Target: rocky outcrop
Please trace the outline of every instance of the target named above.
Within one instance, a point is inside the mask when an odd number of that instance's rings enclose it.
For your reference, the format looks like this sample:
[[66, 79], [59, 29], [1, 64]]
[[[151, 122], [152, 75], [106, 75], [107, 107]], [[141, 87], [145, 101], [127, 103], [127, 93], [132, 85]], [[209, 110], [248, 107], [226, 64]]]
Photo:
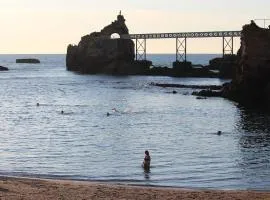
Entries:
[[150, 63], [146, 62], [134, 62], [134, 42], [130, 39], [121, 39], [123, 38], [113, 39], [111, 38], [112, 34], [116, 33], [120, 35], [127, 34], [129, 33], [123, 15], [119, 14], [116, 20], [109, 25], [105, 27], [99, 32], [94, 32], [88, 35], [82, 37], [78, 45], [69, 45], [67, 49], [66, 62], [67, 70], [76, 71], [93, 74], [99, 73], [112, 74], [141, 74], [148, 73], [149, 69]]
[[244, 26], [241, 35], [241, 45], [239, 50], [237, 54], [236, 63], [233, 75], [232, 81], [223, 85], [222, 91], [207, 90], [203, 90], [193, 94], [203, 96], [219, 96], [227, 98], [236, 101], [242, 105], [250, 107], [254, 107], [266, 109], [270, 109], [270, 28], [268, 29], [258, 27], [252, 20], [251, 23]]
[[23, 59], [16, 59], [16, 63], [26, 63], [35, 64], [39, 64], [40, 62], [40, 60], [32, 58], [25, 58]]
[[214, 90], [221, 90], [222, 88], [222, 86], [218, 85], [189, 85], [179, 84], [163, 83], [157, 83], [151, 82], [150, 85], [166, 88], [168, 87], [177, 88], [188, 88], [197, 89]]
[[218, 70], [219, 72], [219, 77], [222, 78], [229, 78], [229, 79], [233, 78], [235, 71], [235, 69], [237, 65], [237, 55], [224, 55], [226, 56], [222, 57], [215, 58], [209, 61], [209, 65], [205, 67], [207, 67], [210, 70]]
[[10, 70], [6, 67], [0, 66], [0, 71], [7, 71]]
[[164, 67], [160, 67], [154, 66], [150, 69], [149, 74], [150, 75], [164, 76], [181, 77], [217, 77], [217, 74], [211, 71], [205, 67], [201, 65], [192, 65], [192, 63], [188, 61], [181, 62], [179, 61], [175, 61], [177, 62], [173, 62], [173, 68]]
[[270, 106], [270, 29], [266, 29], [258, 27], [252, 20], [251, 23], [247, 25], [243, 26], [241, 38], [241, 46], [238, 52], [238, 60], [235, 76], [230, 84], [226, 85], [223, 90], [223, 96], [237, 101], [243, 104], [250, 105], [266, 105]]

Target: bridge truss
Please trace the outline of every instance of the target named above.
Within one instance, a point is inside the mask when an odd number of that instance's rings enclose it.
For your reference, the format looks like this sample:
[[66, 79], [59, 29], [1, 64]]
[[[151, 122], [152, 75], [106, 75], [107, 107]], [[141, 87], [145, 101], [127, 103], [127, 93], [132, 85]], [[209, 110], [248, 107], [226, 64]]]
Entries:
[[240, 37], [241, 35], [241, 31], [213, 31], [209, 32], [191, 32], [169, 33], [157, 33], [135, 34], [131, 34], [121, 35], [121, 38], [126, 39], [132, 39], [136, 41], [136, 60], [146, 60], [146, 40], [149, 39], [166, 39], [175, 38], [176, 40], [176, 61], [182, 62], [186, 62], [187, 46], [187, 38], [203, 38], [218, 37], [222, 38], [223, 50], [222, 49], [223, 54], [223, 58], [226, 55], [232, 55], [233, 53], [233, 45], [234, 45], [233, 41], [234, 37]]

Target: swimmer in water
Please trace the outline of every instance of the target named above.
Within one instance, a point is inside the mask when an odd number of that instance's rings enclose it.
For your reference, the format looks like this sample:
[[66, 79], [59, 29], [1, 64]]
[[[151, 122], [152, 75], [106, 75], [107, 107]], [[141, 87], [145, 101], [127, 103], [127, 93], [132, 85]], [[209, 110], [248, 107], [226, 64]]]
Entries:
[[111, 109], [114, 111], [112, 112], [117, 112], [119, 111], [115, 108]]

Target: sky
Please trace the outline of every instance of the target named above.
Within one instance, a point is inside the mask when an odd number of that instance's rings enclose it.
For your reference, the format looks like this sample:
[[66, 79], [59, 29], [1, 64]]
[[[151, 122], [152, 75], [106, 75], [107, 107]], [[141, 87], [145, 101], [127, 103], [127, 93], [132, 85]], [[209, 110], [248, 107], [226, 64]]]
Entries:
[[[0, 48], [0, 54], [4, 54], [19, 53], [23, 54], [30, 53], [57, 53], [61, 54], [66, 53], [68, 44], [78, 44], [82, 36], [101, 29], [115, 20], [120, 10], [125, 17], [130, 33], [150, 33], [173, 32], [206, 31], [218, 31], [241, 30], [243, 25], [248, 23], [253, 19], [270, 19], [270, 14], [269, 12], [270, 4], [269, 0], [206, 0], [101, 0], [5, 0], [0, 0], [0, 23], [1, 27]], [[222, 53], [222, 38], [213, 38], [209, 39], [187, 39], [187, 49], [188, 53]], [[167, 39], [165, 40], [147, 40], [147, 53], [175, 53], [175, 39]], [[235, 38], [234, 45], [235, 53], [241, 44], [239, 38]], [[257, 20], [258, 25], [263, 26], [263, 21]], [[265, 24], [270, 25], [270, 20]]]

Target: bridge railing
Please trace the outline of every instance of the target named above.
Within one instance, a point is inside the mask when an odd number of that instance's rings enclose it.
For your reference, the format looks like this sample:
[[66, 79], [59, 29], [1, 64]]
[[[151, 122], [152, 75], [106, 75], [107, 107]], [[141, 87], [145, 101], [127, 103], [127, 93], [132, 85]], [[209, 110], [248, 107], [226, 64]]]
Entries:
[[213, 31], [209, 32], [188, 32], [170, 33], [154, 33], [136, 34], [129, 34], [121, 35], [121, 38], [126, 39], [156, 39], [175, 38], [194, 38], [213, 37], [240, 37], [241, 35], [241, 31]]

